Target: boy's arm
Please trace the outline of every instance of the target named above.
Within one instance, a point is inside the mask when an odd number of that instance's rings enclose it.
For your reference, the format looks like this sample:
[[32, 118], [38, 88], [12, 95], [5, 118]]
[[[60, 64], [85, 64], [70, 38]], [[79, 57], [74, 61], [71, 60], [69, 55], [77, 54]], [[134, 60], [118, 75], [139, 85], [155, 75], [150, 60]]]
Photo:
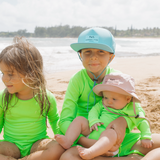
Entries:
[[63, 134], [65, 134], [68, 128], [72, 121], [76, 118], [77, 114], [78, 104], [78, 100], [80, 95], [79, 86], [79, 80], [75, 78], [72, 78], [69, 83], [65, 96], [65, 98], [63, 104], [62, 111], [61, 111], [59, 124], [60, 130]]

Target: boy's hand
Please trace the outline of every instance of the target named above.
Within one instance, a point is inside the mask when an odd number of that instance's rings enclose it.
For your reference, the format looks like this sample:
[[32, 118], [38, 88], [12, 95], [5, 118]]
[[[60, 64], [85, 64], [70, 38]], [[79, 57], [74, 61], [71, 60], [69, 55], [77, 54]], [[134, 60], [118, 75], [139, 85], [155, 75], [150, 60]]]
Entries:
[[141, 142], [141, 146], [145, 148], [151, 148], [153, 144], [153, 141], [148, 139], [142, 139]]
[[90, 130], [92, 133], [93, 130], [97, 130], [98, 132], [98, 126], [100, 126], [104, 124], [105, 123], [99, 122], [97, 123], [95, 123], [95, 124], [91, 126]]

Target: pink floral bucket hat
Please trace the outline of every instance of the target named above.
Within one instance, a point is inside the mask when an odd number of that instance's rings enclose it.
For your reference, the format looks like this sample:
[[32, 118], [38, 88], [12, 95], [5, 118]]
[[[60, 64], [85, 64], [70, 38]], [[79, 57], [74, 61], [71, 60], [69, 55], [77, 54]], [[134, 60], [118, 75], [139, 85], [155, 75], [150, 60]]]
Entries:
[[[107, 110], [112, 113], [124, 116], [139, 118], [146, 119], [150, 126], [150, 121], [146, 117], [142, 117], [138, 114], [136, 114], [135, 102], [139, 102], [140, 104], [140, 101], [138, 97], [135, 92], [135, 84], [134, 79], [130, 76], [126, 74], [118, 73], [111, 73], [105, 76], [103, 81], [102, 84], [99, 84], [94, 87], [93, 90], [97, 95], [102, 96], [103, 96], [102, 93], [104, 91], [109, 91], [114, 92], [125, 95], [129, 95], [129, 96], [133, 97], [133, 106], [134, 114], [136, 115], [131, 115], [119, 114], [115, 112], [111, 111], [106, 107]], [[151, 127], [150, 128], [151, 130]]]
[[97, 95], [102, 96], [102, 92], [105, 91], [109, 91], [114, 92], [125, 95], [129, 95], [129, 96], [133, 97], [135, 102], [140, 102], [140, 101], [138, 97], [135, 92], [135, 84], [134, 79], [130, 76], [126, 74], [118, 73], [111, 73], [105, 76], [103, 81], [102, 84], [99, 84], [94, 87], [93, 90]]

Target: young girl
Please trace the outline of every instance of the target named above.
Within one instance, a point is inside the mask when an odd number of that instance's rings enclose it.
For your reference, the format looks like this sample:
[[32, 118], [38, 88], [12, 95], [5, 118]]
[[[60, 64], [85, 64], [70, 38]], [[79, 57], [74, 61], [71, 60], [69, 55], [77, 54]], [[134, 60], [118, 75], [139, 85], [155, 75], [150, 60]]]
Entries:
[[127, 116], [131, 118], [132, 123], [128, 124], [128, 128], [131, 130], [136, 126], [141, 132], [141, 142], [143, 147], [148, 148], [152, 147], [151, 134], [149, 123], [145, 117], [145, 113], [141, 106], [137, 104], [135, 108], [135, 102], [141, 102], [135, 93], [134, 83], [134, 79], [128, 75], [120, 73], [112, 73], [105, 76], [102, 84], [99, 84], [94, 87], [93, 90], [98, 96], [103, 96], [102, 100], [95, 105], [89, 112], [88, 120], [81, 116], [75, 118], [69, 127], [65, 135], [55, 135], [56, 141], [62, 145], [66, 149], [70, 148], [73, 143], [78, 137], [80, 133], [86, 136], [90, 139], [99, 140], [89, 148], [84, 148], [80, 146], [77, 146], [80, 157], [84, 159], [91, 159], [100, 155], [102, 155], [109, 151], [115, 152], [115, 156], [118, 152], [118, 148], [121, 146], [116, 145], [117, 137], [117, 133], [112, 129], [106, 129], [109, 123], [115, 119], [121, 116]]
[[59, 129], [58, 124], [59, 116], [56, 104], [56, 100], [52, 93], [46, 90], [46, 84], [43, 72], [43, 63], [42, 58], [38, 50], [31, 44], [25, 39], [19, 38], [18, 37], [14, 39], [14, 44], [7, 47], [1, 52], [0, 57], [0, 69], [2, 73], [2, 80], [6, 87], [6, 89], [0, 92], [0, 133], [4, 128], [4, 139], [0, 141], [0, 160], [14, 160], [18, 159], [25, 160], [59, 160], [59, 158], [64, 151], [64, 149], [55, 141], [51, 139], [47, 136], [47, 117], [54, 133], [58, 133]]
[[[98, 96], [93, 93], [93, 87], [97, 84], [101, 83], [106, 75], [114, 72], [118, 72], [107, 65], [114, 59], [115, 49], [115, 42], [114, 38], [111, 33], [107, 30], [102, 28], [91, 28], [84, 31], [79, 35], [78, 39], [78, 43], [71, 44], [72, 49], [77, 52], [80, 58], [85, 69], [83, 69], [74, 75], [70, 80], [66, 93], [61, 114], [59, 124], [61, 132], [65, 134], [69, 126], [74, 119], [78, 116], [82, 116], [88, 119], [88, 113], [93, 106], [103, 98]], [[117, 133], [117, 145], [120, 145], [122, 142], [121, 155], [119, 156], [126, 156], [132, 153], [146, 154], [152, 149], [160, 147], [160, 135], [156, 134], [157, 135], [152, 135], [152, 139], [154, 143], [152, 147], [148, 149], [140, 146], [142, 145], [139, 143], [140, 137], [140, 133], [131, 133], [125, 135], [125, 132], [127, 127], [126, 119], [128, 123], [130, 121], [128, 117], [119, 117], [108, 125], [107, 129], [110, 128], [114, 129]], [[64, 152], [60, 159], [61, 160], [81, 160], [81, 158], [76, 147], [72, 147], [65, 152]], [[78, 139], [75, 141], [75, 145], [77, 142], [84, 147], [88, 148], [92, 146], [97, 140], [88, 139], [81, 134]], [[132, 160], [132, 157], [113, 157], [114, 160]], [[106, 160], [113, 158], [103, 157], [100, 156], [94, 159], [99, 160], [103, 159]], [[107, 155], [112, 156], [112, 153], [107, 153]], [[152, 160], [152, 156], [148, 159]], [[124, 135], [126, 136], [123, 142]], [[135, 160], [137, 158], [134, 156]], [[148, 155], [145, 156], [148, 158]]]

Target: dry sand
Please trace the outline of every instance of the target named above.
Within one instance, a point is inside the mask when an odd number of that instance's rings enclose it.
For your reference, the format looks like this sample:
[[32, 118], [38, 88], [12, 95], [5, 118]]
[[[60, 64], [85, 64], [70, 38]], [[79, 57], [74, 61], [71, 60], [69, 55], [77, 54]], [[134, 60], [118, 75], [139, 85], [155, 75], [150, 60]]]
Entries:
[[[144, 57], [124, 58], [120, 58], [114, 59], [110, 66], [127, 74], [130, 74], [135, 79], [136, 83], [136, 92], [141, 101], [141, 104], [144, 109], [146, 113], [146, 116], [151, 122], [152, 133], [160, 133], [160, 80], [160, 56], [154, 56], [152, 57]], [[57, 104], [59, 111], [60, 112], [62, 108], [63, 101], [68, 84], [70, 78], [73, 74], [77, 72], [77, 70], [71, 70], [73, 71], [68, 71], [56, 73], [49, 75], [46, 76], [48, 89], [52, 91], [55, 96], [57, 100]], [[52, 137], [53, 137], [53, 132], [52, 134], [51, 128], [48, 128], [48, 135]], [[1, 83], [0, 85], [0, 89], [4, 88], [4, 87]], [[0, 138], [2, 137], [2, 133], [1, 132]]]

